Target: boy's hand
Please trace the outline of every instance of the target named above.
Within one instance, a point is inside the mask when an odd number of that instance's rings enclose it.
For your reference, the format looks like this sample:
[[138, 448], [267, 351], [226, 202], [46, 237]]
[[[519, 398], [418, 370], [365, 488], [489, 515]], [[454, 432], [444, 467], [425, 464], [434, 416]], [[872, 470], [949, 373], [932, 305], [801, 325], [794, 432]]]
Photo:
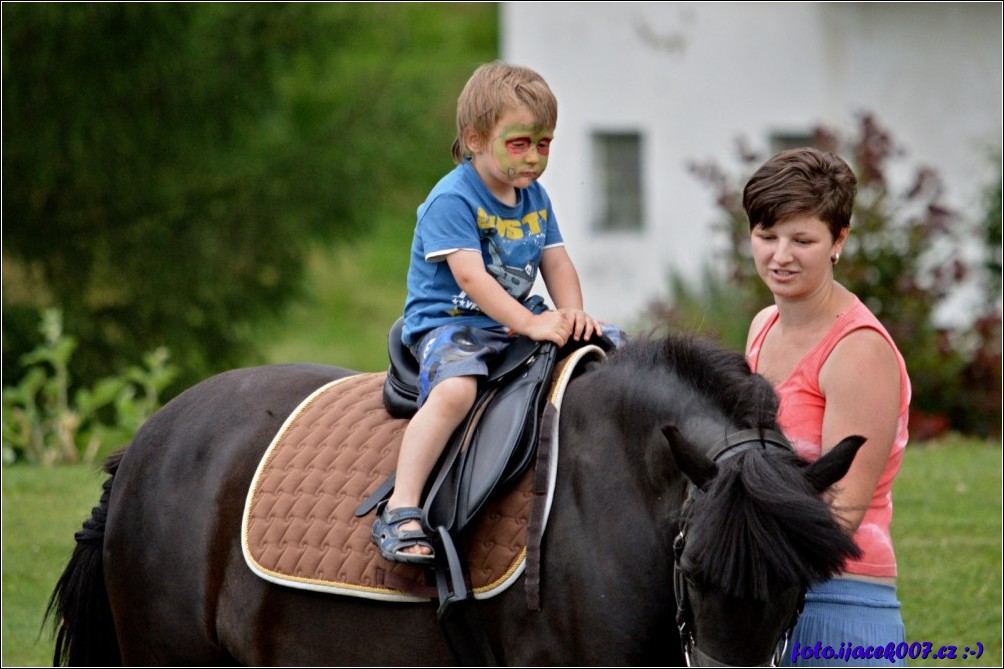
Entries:
[[557, 311], [547, 311], [539, 314], [533, 315], [528, 319], [526, 326], [519, 333], [538, 341], [549, 341], [554, 343], [559, 347], [563, 346], [567, 341], [572, 331], [573, 323], [564, 313]]
[[600, 332], [600, 324], [579, 308], [565, 308], [559, 310], [566, 318], [571, 326], [571, 331], [570, 335], [577, 341], [584, 340], [588, 341], [594, 333]]

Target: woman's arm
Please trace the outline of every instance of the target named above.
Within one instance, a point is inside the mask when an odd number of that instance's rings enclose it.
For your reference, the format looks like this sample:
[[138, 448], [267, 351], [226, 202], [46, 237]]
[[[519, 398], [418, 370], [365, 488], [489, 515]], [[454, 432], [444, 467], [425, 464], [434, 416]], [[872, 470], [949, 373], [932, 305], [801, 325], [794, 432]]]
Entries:
[[838, 343], [820, 370], [819, 387], [825, 398], [822, 438], [824, 452], [847, 436], [858, 434], [867, 438], [847, 474], [835, 487], [830, 500], [836, 514], [850, 531], [856, 531], [873, 497], [876, 486], [887, 463], [896, 435], [900, 404], [900, 368], [892, 348], [882, 335], [872, 329], [861, 329], [850, 333]]

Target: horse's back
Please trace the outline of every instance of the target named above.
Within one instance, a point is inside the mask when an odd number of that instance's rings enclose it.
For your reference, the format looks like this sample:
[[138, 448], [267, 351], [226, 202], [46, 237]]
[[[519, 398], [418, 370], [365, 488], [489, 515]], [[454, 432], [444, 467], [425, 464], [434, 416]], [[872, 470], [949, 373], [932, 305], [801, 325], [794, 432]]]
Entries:
[[[218, 664], [234, 659], [217, 645], [220, 596], [234, 596], [230, 580], [249, 576], [240, 547], [240, 525], [245, 496], [262, 454], [289, 414], [312, 392], [328, 382], [355, 372], [323, 365], [275, 365], [240, 369], [214, 376], [180, 394], [148, 420], [127, 450], [116, 475], [110, 498], [104, 549], [105, 573], [125, 664]], [[249, 598], [254, 598], [255, 581], [249, 578]], [[249, 599], [244, 607], [258, 605]]]

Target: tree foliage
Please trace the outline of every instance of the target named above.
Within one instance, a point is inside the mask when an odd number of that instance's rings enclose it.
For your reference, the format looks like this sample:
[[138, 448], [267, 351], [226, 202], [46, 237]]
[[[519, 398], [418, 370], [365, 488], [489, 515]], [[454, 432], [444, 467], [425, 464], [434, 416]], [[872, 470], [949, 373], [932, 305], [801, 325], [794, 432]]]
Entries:
[[[898, 189], [892, 182], [893, 165], [905, 152], [871, 114], [861, 114], [855, 136], [844, 137], [825, 127], [816, 128], [812, 145], [845, 157], [858, 175], [858, 193], [849, 238], [835, 272], [836, 279], [859, 297], [887, 328], [905, 357], [913, 388], [911, 431], [920, 438], [947, 427], [979, 436], [1000, 435], [1001, 398], [1000, 219], [1000, 159], [996, 183], [988, 186], [984, 221], [970, 221], [944, 204], [944, 186], [936, 170], [924, 166], [914, 169], [909, 185]], [[750, 251], [748, 221], [742, 206], [742, 190], [750, 175], [767, 158], [739, 143], [739, 169], [731, 172], [714, 163], [693, 164], [692, 172], [712, 191], [723, 216], [715, 223], [715, 235], [724, 242], [721, 266], [709, 267], [699, 286], [675, 275], [671, 280], [671, 302], [650, 306], [650, 318], [668, 321], [673, 328], [700, 329], [738, 351], [744, 349], [748, 325], [755, 313], [772, 301], [772, 296], [757, 275]], [[939, 324], [936, 311], [963, 281], [974, 281], [983, 297], [971, 319], [963, 325]], [[974, 258], [967, 248], [973, 238], [983, 242], [986, 257]], [[934, 415], [941, 425], [926, 422]]]
[[[364, 232], [375, 211], [397, 206], [410, 221], [416, 199], [449, 165], [456, 94], [475, 66], [496, 56], [496, 10], [491, 4], [245, 3], [17, 3], [3, 6], [3, 368], [5, 381], [20, 376], [19, 358], [40, 342], [36, 326], [42, 307], [59, 307], [79, 342], [74, 377], [90, 382], [166, 343], [180, 371], [179, 386], [253, 359], [252, 326], [261, 319], [281, 318], [283, 306], [299, 292], [305, 253], [315, 242], [333, 243]], [[429, 146], [444, 148], [430, 157]]]

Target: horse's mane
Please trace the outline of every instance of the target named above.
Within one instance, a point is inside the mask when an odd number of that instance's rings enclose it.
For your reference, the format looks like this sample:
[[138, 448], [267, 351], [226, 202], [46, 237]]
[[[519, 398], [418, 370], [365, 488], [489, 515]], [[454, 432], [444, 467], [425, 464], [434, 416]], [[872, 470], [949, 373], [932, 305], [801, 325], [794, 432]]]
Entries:
[[778, 399], [773, 387], [762, 376], [752, 373], [743, 355], [692, 334], [671, 334], [662, 339], [633, 339], [617, 350], [611, 358], [611, 367], [621, 368], [623, 374], [634, 376], [638, 369], [662, 369], [676, 376], [716, 406], [741, 428], [777, 429], [776, 419]]
[[839, 570], [846, 558], [860, 556], [858, 548], [834, 518], [830, 506], [815, 493], [803, 475], [805, 461], [794, 453], [776, 448], [750, 450], [723, 461], [704, 494], [695, 498], [685, 512], [688, 552], [698, 579], [718, 587], [733, 596], [768, 600], [772, 589], [806, 585], [826, 578]]
[[[768, 599], [773, 589], [806, 584], [825, 578], [837, 571], [848, 556], [858, 556], [858, 548], [834, 519], [829, 505], [818, 497], [802, 475], [806, 462], [792, 451], [771, 448], [751, 450], [723, 461], [704, 494], [694, 499], [681, 519], [688, 524], [687, 541], [691, 575], [709, 585], [717, 586], [733, 597]], [[714, 404], [741, 429], [756, 428], [778, 430], [776, 418], [779, 405], [777, 394], [765, 377], [752, 373], [743, 355], [693, 335], [677, 334], [661, 339], [639, 339], [628, 342], [611, 357], [611, 363], [635, 375], [639, 367], [668, 370]]]

